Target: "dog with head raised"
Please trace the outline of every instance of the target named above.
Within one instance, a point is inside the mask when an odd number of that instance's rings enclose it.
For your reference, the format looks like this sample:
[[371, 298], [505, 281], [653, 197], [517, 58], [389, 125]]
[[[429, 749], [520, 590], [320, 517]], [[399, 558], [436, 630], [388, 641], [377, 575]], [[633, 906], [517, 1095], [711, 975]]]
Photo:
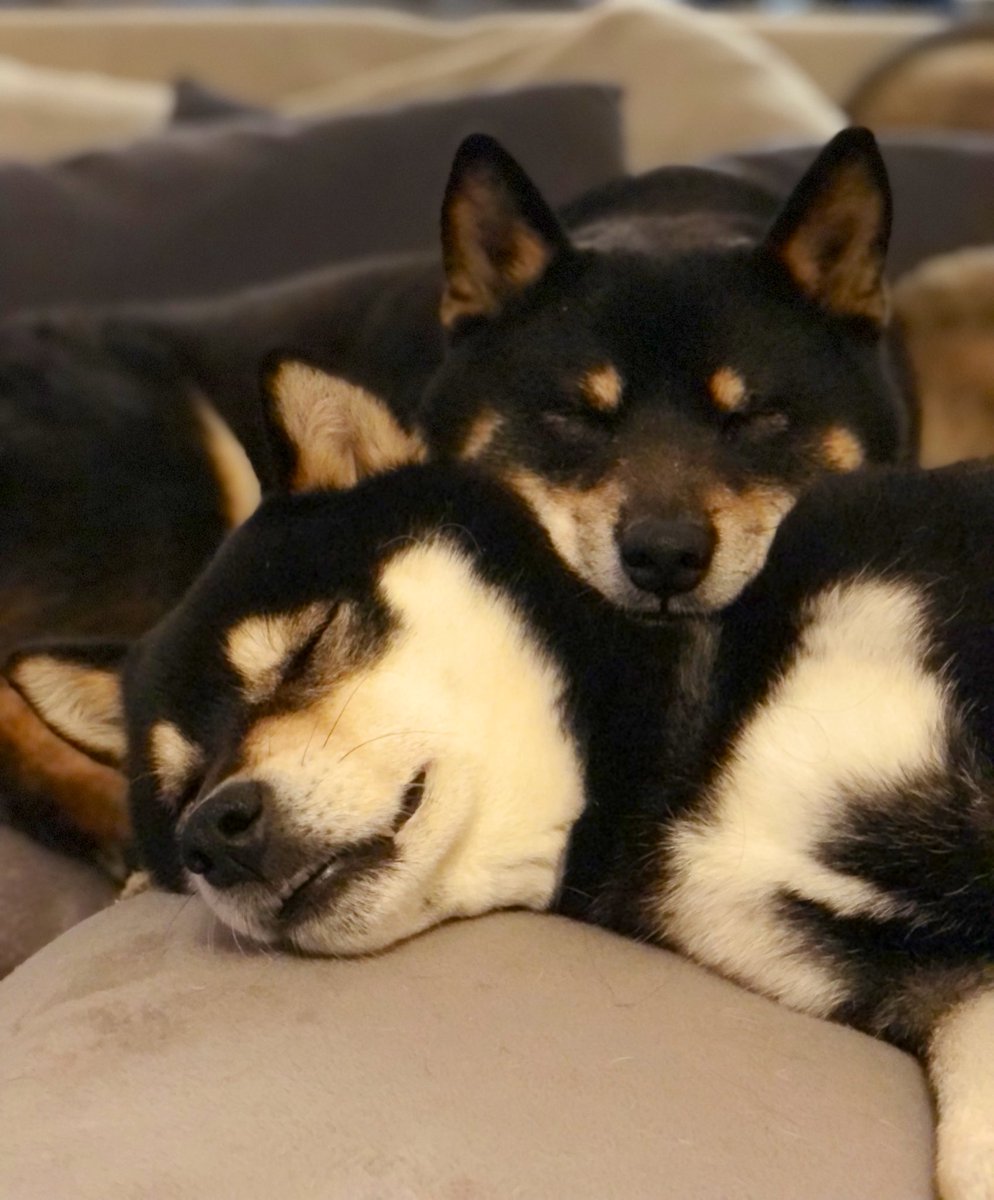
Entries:
[[[646, 625], [620, 612], [568, 571], [522, 499], [469, 464], [425, 464], [389, 471], [404, 433], [356, 416], [354, 386], [342, 384], [338, 434], [354, 466], [351, 490], [271, 497], [231, 538], [179, 607], [136, 645], [52, 644], [19, 652], [8, 666], [10, 680], [60, 734], [96, 757], [126, 766], [142, 859], [162, 886], [194, 889], [228, 926], [266, 944], [328, 955], [378, 951], [442, 921], [511, 906], [558, 910], [666, 945], [797, 1010], [846, 1023], [921, 1054], [937, 1095], [942, 1200], [988, 1200], [994, 1185], [994, 1041], [994, 742], [990, 717], [994, 687], [994, 469], [868, 472], [814, 484], [782, 523], [761, 573], [723, 613]], [[343, 482], [318, 442], [292, 441], [296, 465], [309, 486]], [[278, 387], [272, 403], [285, 431], [306, 428], [307, 412]]]
[[[219, 301], [94, 313], [25, 315], [0, 326], [0, 406], [17, 450], [0, 473], [11, 494], [0, 598], [7, 612], [0, 641], [97, 627], [139, 633], [178, 595], [227, 528], [251, 510], [259, 491], [248, 458], [263, 482], [295, 478], [292, 451], [271, 453], [261, 433], [256, 385], [260, 361], [277, 347], [290, 347], [315, 367], [290, 376], [303, 390], [295, 412], [343, 483], [356, 471], [336, 432], [340, 416], [319, 368], [346, 375], [355, 386], [351, 403], [389, 441], [401, 426], [389, 463], [423, 456], [469, 460], [514, 488], [540, 517], [564, 561], [613, 603], [647, 614], [715, 609], [729, 602], [760, 567], [777, 524], [804, 488], [820, 475], [899, 458], [909, 449], [907, 410], [890, 377], [883, 326], [887, 307], [881, 273], [890, 219], [886, 178], [871, 136], [848, 130], [830, 143], [786, 202], [713, 169], [667, 168], [597, 190], [556, 216], [518, 165], [489, 138], [470, 138], [456, 158], [443, 208], [444, 270], [431, 258], [326, 272]], [[0, 751], [8, 791], [32, 796], [19, 810], [32, 814], [53, 773], [40, 769], [42, 736], [30, 730]], [[61, 802], [93, 829], [101, 823], [72, 804], [72, 773]], [[18, 729], [31, 723], [9, 692], [3, 699]], [[37, 488], [54, 461], [60, 465], [57, 488]]]
[[[239, 440], [265, 483], [273, 478], [265, 442], [259, 438], [257, 383], [260, 365], [274, 352], [289, 353], [376, 395], [432, 458], [471, 459], [527, 498], [566, 562], [614, 604], [645, 613], [714, 610], [729, 602], [759, 569], [775, 527], [808, 483], [821, 475], [903, 458], [913, 451], [914, 430], [890, 350], [883, 271], [892, 208], [885, 171], [872, 134], [852, 128], [833, 138], [786, 199], [720, 170], [671, 166], [595, 189], [556, 215], [520, 166], [492, 138], [471, 137], [456, 156], [443, 203], [441, 270], [437, 255], [322, 272], [222, 300], [21, 319], [15, 338], [60, 336], [63, 353], [102, 354], [112, 372], [157, 357], [143, 387], [167, 371], [184, 380], [189, 400], [208, 401]], [[315, 436], [328, 426], [316, 413]], [[320, 406], [320, 386], [308, 384]]]
[[873, 139], [866, 131], [848, 130], [832, 141], [779, 211], [767, 196], [719, 172], [673, 167], [587, 196], [557, 219], [516, 164], [491, 142], [472, 139], [457, 157], [443, 210], [446, 287], [440, 312], [451, 337], [447, 357], [428, 390], [423, 419], [432, 448], [485, 464], [531, 502], [564, 560], [616, 604], [645, 612], [714, 609], [729, 603], [758, 571], [777, 525], [805, 486], [819, 475], [898, 458], [907, 448], [907, 417], [886, 361], [884, 263], [890, 223], [890, 202], [885, 172]]
[[[447, 335], [445, 352], [432, 369], [419, 410], [401, 414], [432, 457], [471, 460], [526, 498], [567, 563], [614, 604], [648, 614], [713, 610], [730, 602], [759, 570], [778, 523], [814, 478], [908, 456], [913, 438], [907, 398], [899, 388], [886, 334], [888, 305], [883, 275], [891, 212], [886, 174], [872, 135], [854, 128], [838, 135], [822, 152], [786, 202], [718, 170], [672, 167], [603, 187], [555, 215], [520, 166], [488, 137], [469, 138], [457, 155], [443, 205], [444, 281], [438, 309]], [[398, 411], [382, 377], [372, 389]], [[320, 408], [321, 382], [308, 384]], [[345, 371], [356, 382], [370, 386], [361, 372]]]

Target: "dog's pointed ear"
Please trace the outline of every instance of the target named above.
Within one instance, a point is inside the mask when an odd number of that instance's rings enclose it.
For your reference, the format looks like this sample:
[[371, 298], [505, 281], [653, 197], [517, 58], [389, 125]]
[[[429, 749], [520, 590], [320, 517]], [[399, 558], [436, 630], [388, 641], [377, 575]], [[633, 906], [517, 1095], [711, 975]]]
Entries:
[[348, 488], [365, 478], [405, 464], [423, 461], [427, 454], [422, 439], [403, 428], [384, 403], [364, 389], [299, 360], [283, 358], [270, 361], [264, 370], [262, 385], [263, 401], [277, 485], [283, 491], [295, 492]]
[[891, 195], [886, 169], [874, 136], [868, 130], [854, 126], [839, 133], [825, 147], [794, 190], [767, 237], [766, 246], [802, 293], [833, 315], [863, 319], [879, 327], [887, 321], [888, 299], [883, 273], [891, 225]]
[[474, 135], [464, 140], [457, 152], [446, 189], [442, 212], [443, 257], [446, 281], [439, 313], [443, 326], [451, 330], [462, 320], [497, 315], [507, 300], [539, 281], [555, 258], [570, 246], [556, 217], [524, 170], [495, 140], [484, 135]]
[[70, 642], [62, 644], [37, 644], [14, 653], [4, 667], [4, 676], [42, 721], [60, 737], [96, 761], [121, 769], [125, 760], [127, 745], [124, 717], [121, 671], [129, 647], [126, 643]]

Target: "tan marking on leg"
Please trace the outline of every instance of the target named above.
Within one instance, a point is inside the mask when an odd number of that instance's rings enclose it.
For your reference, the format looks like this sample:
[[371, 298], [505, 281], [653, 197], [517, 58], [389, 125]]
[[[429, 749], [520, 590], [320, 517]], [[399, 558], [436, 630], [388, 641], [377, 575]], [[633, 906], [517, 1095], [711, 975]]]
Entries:
[[623, 391], [623, 380], [614, 365], [607, 363], [592, 369], [585, 373], [580, 384], [582, 393], [591, 406], [604, 413], [611, 413], [617, 410], [621, 402]]
[[745, 383], [740, 374], [730, 367], [722, 367], [714, 372], [708, 381], [708, 389], [713, 403], [724, 412], [733, 412], [739, 409], [748, 398], [748, 391]]
[[836, 426], [828, 430], [822, 437], [822, 459], [833, 470], [844, 472], [855, 470], [865, 462], [865, 451], [857, 436], [843, 426]]
[[464, 460], [473, 460], [479, 458], [489, 446], [501, 424], [501, 418], [495, 413], [489, 410], [481, 413], [473, 420], [465, 437], [460, 452], [460, 457]]
[[149, 756], [162, 790], [170, 799], [180, 792], [202, 762], [203, 756], [201, 748], [187, 738], [175, 724], [166, 720], [160, 720], [153, 727], [149, 736]]
[[196, 403], [196, 411], [204, 433], [204, 445], [220, 490], [223, 514], [229, 528], [239, 525], [253, 513], [261, 499], [260, 484], [243, 446], [213, 406], [201, 397]]
[[150, 873], [146, 871], [134, 871], [128, 877], [118, 897], [118, 901], [126, 900], [145, 893], [153, 889], [153, 883]]

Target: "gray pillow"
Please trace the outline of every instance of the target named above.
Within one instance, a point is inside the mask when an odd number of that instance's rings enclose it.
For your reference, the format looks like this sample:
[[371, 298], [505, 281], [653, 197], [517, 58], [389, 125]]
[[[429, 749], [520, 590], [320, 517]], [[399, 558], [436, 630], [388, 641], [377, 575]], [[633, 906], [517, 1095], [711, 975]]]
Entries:
[[318, 266], [365, 256], [436, 247], [438, 215], [447, 172], [459, 140], [473, 131], [487, 132], [503, 141], [557, 204], [622, 172], [619, 90], [601, 85], [559, 85], [491, 93], [331, 119], [296, 120], [262, 117], [174, 125], [158, 136], [119, 149], [97, 151], [49, 165], [0, 164], [0, 314], [19, 307], [76, 302], [111, 302], [211, 295]]
[[[881, 139], [881, 148], [890, 174], [894, 197], [894, 229], [888, 258], [891, 274], [897, 277], [929, 257], [969, 246], [994, 243], [994, 137], [985, 134], [941, 133], [924, 135], [890, 136]], [[728, 156], [715, 163], [786, 194], [817, 153], [818, 146], [794, 146], [781, 149]]]
[[667, 953], [564, 919], [519, 912], [454, 923], [363, 960], [309, 960], [236, 946], [196, 900], [152, 894], [123, 902], [54, 942], [0, 985], [0, 1044], [2, 1052], [0, 1195], [9, 1200], [274, 1200], [883, 1200], [930, 1200], [932, 1119], [922, 1073], [912, 1058], [854, 1031], [787, 1011]]

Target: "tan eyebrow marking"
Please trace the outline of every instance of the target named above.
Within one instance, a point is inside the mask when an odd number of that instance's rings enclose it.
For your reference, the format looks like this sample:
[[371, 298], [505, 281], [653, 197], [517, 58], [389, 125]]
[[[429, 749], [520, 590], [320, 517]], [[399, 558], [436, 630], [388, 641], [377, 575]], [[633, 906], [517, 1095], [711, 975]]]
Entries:
[[249, 702], [258, 702], [271, 693], [279, 683], [284, 666], [301, 643], [316, 630], [324, 616], [322, 605], [314, 603], [296, 611], [274, 614], [265, 614], [246, 617], [228, 631], [225, 648], [228, 662], [239, 677], [245, 697]]
[[621, 376], [613, 365], [606, 363], [587, 371], [581, 379], [580, 388], [585, 398], [592, 406], [600, 411], [607, 413], [616, 411], [622, 399], [623, 383]]
[[857, 469], [865, 462], [865, 450], [855, 434], [840, 425], [829, 429], [822, 437], [822, 455], [829, 468], [843, 472]]
[[492, 440], [501, 423], [500, 417], [494, 412], [488, 410], [479, 414], [472, 422], [463, 443], [460, 453], [462, 459], [471, 460], [480, 456], [486, 449]]
[[153, 727], [149, 736], [149, 754], [154, 770], [163, 789], [167, 792], [178, 792], [201, 764], [203, 758], [201, 748], [188, 739], [176, 725], [162, 718]]
[[734, 412], [742, 406], [748, 395], [748, 390], [744, 381], [740, 374], [730, 367], [722, 367], [715, 371], [708, 381], [708, 389], [715, 406], [726, 412]]

